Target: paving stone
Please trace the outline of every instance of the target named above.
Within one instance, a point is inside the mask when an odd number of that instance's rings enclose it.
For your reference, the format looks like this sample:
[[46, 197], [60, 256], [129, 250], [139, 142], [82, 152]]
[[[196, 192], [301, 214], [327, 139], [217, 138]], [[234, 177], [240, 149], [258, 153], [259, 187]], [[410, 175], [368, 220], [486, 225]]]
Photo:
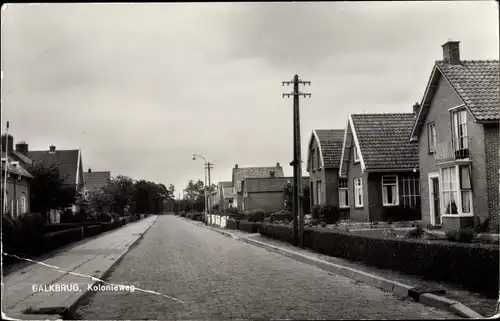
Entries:
[[[161, 294], [145, 293], [137, 290], [133, 293], [97, 292], [79, 307], [76, 312], [79, 318], [107, 320], [128, 319], [204, 320], [213, 319], [396, 319], [456, 318], [453, 314], [411, 301], [403, 301], [386, 292], [363, 283], [355, 284], [352, 280], [252, 245], [241, 242], [173, 216], [160, 216], [155, 224], [145, 235], [139, 244], [126, 254], [105, 281], [116, 284], [133, 284], [139, 288], [156, 292]], [[171, 296], [185, 302], [180, 303], [164, 295]]]

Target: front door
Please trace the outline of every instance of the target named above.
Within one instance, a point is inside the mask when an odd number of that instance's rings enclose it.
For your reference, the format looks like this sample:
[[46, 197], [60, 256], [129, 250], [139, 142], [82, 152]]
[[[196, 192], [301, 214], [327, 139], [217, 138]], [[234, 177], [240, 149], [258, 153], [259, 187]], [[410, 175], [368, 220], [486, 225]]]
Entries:
[[432, 177], [431, 179], [432, 187], [431, 185], [430, 201], [432, 202], [433, 206], [432, 205], [433, 213], [430, 214], [433, 215], [434, 223], [434, 225], [440, 225], [441, 223], [440, 206], [440, 201], [439, 194], [440, 196], [439, 187], [439, 178], [437, 177]]

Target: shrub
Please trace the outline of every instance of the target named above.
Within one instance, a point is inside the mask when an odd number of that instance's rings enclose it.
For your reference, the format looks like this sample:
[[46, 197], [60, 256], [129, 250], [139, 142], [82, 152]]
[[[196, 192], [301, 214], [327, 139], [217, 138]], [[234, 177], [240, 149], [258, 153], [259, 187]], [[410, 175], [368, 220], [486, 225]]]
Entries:
[[65, 209], [60, 215], [60, 222], [63, 223], [69, 223], [73, 222], [73, 212], [70, 210], [72, 209]]
[[212, 211], [219, 211], [219, 204], [214, 204], [212, 207]]
[[88, 225], [90, 226], [86, 226], [84, 230], [84, 235], [85, 237], [89, 237], [97, 235], [101, 233], [102, 231], [102, 226], [100, 225]]
[[52, 250], [60, 247], [75, 241], [81, 240], [83, 235], [82, 234], [82, 228], [74, 228], [61, 231], [46, 234], [43, 240], [44, 250]]
[[114, 220], [116, 221], [121, 219], [122, 218], [119, 214], [112, 212], [114, 213], [110, 213], [110, 214], [113, 219]]
[[259, 232], [259, 228], [261, 223], [255, 222], [250, 222], [246, 220], [243, 220], [239, 221], [239, 227], [238, 225], [239, 230], [244, 231], [250, 233], [257, 233]]
[[180, 213], [181, 218], [182, 217], [186, 217], [187, 213], [183, 211], [183, 212]]
[[490, 217], [486, 218], [483, 222], [480, 222], [480, 218], [477, 216], [475, 216], [475, 225], [474, 223], [476, 233], [486, 233], [490, 231], [491, 218]]
[[248, 214], [247, 218], [249, 222], [260, 222], [264, 221], [265, 216], [265, 212], [264, 211], [260, 209], [256, 209]]
[[16, 239], [16, 246], [24, 252], [24, 253], [37, 254], [44, 250], [41, 245], [43, 242], [43, 238], [45, 234], [45, 220], [40, 214], [36, 213], [28, 213], [20, 216], [16, 219], [17, 232], [19, 235]]
[[[349, 233], [338, 230], [314, 229], [304, 228], [304, 244], [308, 247], [316, 250], [323, 254], [344, 258], [380, 268], [398, 271], [421, 276], [427, 279], [443, 282], [451, 282], [465, 286], [468, 290], [481, 292], [487, 295], [497, 298], [498, 294], [499, 274], [499, 254], [498, 245], [482, 244], [462, 244], [443, 241], [430, 241], [415, 239], [391, 239], [374, 236], [368, 236]], [[262, 223], [259, 231], [263, 235], [292, 243], [293, 237], [291, 226]]]
[[226, 228], [229, 229], [239, 229], [239, 220], [236, 220], [231, 218], [227, 218], [226, 221]]
[[389, 223], [389, 222], [410, 221], [421, 220], [421, 213], [419, 208], [412, 208], [401, 206], [390, 206], [392, 207], [387, 207], [383, 209], [382, 216], [383, 220]]
[[312, 213], [312, 218], [314, 219], [318, 219], [320, 218], [321, 206], [319, 205], [314, 205], [312, 208], [311, 215]]
[[330, 224], [334, 224], [338, 222], [340, 218], [340, 212], [338, 208], [334, 206], [325, 204], [320, 207], [320, 219], [324, 222]]
[[240, 213], [240, 212], [235, 213], [227, 212], [227, 216], [233, 219], [238, 220], [246, 219], [248, 215], [247, 213], [243, 212]]
[[236, 207], [230, 207], [226, 209], [226, 212], [232, 214], [236, 214], [240, 213], [239, 209]]
[[283, 221], [291, 221], [293, 218], [293, 216], [291, 212], [287, 210], [282, 210], [271, 214], [269, 217], [269, 222], [274, 223], [272, 222]]
[[473, 229], [461, 229], [452, 231], [448, 231], [445, 233], [448, 240], [454, 242], [466, 243], [470, 243], [474, 240], [475, 236], [475, 233]]
[[409, 231], [406, 235], [406, 237], [411, 238], [418, 238], [416, 239], [423, 237], [423, 236], [425, 233], [424, 229], [419, 225], [417, 227]]

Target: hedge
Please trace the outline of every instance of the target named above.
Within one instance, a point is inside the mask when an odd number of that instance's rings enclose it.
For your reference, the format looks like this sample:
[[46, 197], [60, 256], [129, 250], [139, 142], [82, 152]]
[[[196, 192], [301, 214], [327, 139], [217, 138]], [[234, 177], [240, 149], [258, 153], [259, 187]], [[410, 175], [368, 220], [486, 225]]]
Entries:
[[239, 223], [238, 229], [249, 233], [257, 233], [259, 232], [259, 228], [261, 223], [255, 222], [250, 222], [246, 220], [240, 220]]
[[84, 231], [84, 237], [89, 237], [94, 236], [100, 234], [103, 230], [101, 225], [100, 224], [98, 225], [91, 225], [85, 226]]
[[79, 227], [51, 233], [47, 233], [44, 237], [44, 250], [52, 250], [73, 242], [83, 239], [82, 229], [83, 228]]
[[[499, 274], [499, 254], [498, 245], [484, 244], [469, 244], [453, 243], [445, 241], [430, 241], [415, 239], [395, 239], [372, 236], [354, 235], [347, 232], [305, 228], [304, 233], [304, 245], [323, 254], [340, 257], [385, 269], [401, 271], [410, 274], [418, 275], [428, 279], [460, 284], [471, 290], [494, 296], [498, 296]], [[260, 230], [261, 235], [293, 243], [292, 226], [263, 223]]]
[[227, 229], [231, 229], [235, 230], [239, 229], [239, 220], [236, 220], [231, 218], [227, 218], [226, 221], [226, 227]]

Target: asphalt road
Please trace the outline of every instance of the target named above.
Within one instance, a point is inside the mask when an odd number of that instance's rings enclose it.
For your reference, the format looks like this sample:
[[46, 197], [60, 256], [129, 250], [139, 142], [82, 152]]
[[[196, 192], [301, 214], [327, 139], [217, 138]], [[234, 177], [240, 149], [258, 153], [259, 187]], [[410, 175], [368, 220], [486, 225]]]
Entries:
[[[98, 291], [81, 304], [77, 311], [78, 318], [89, 320], [155, 320], [257, 319], [418, 319], [455, 318], [452, 314], [425, 306], [408, 299], [403, 300], [375, 288], [294, 260], [230, 238], [190, 223], [174, 216], [161, 216], [145, 235], [138, 245], [132, 248], [112, 272], [106, 281], [114, 284], [133, 285], [137, 288], [154, 291], [160, 294], [146, 293], [139, 291]], [[166, 296], [177, 298], [181, 303]]]

